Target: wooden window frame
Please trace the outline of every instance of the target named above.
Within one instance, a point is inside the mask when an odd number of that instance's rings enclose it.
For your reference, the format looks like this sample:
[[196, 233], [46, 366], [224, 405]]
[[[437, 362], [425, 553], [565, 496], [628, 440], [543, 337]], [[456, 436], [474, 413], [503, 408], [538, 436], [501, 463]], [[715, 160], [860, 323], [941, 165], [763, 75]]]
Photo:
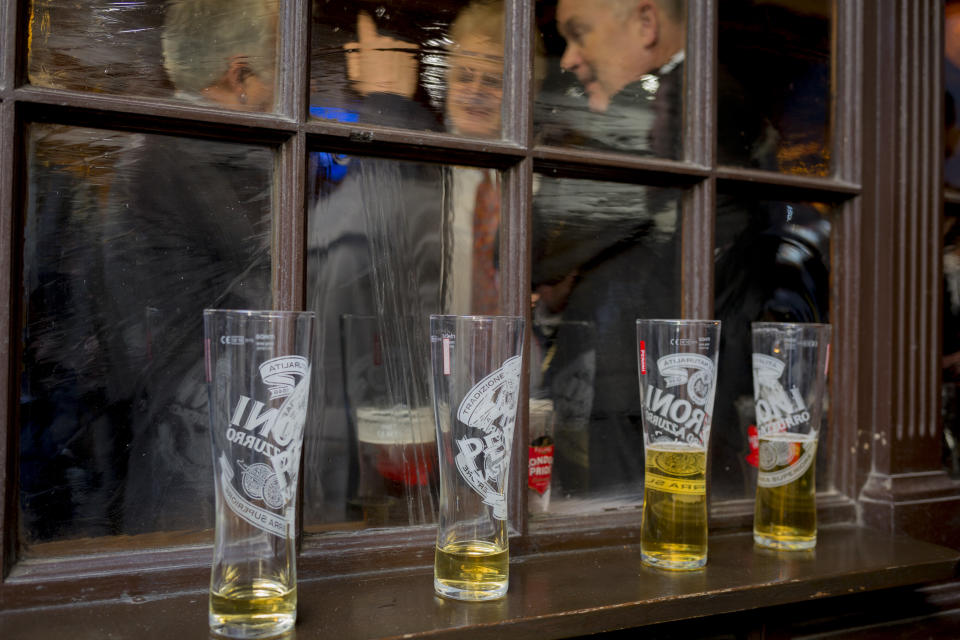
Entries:
[[[562, 171], [586, 177], [683, 186], [682, 316], [713, 317], [714, 212], [717, 189], [795, 200], [822, 201], [835, 205], [830, 308], [837, 338], [831, 382], [833, 430], [829, 444], [834, 460], [834, 491], [817, 497], [821, 522], [867, 524], [889, 532], [902, 531], [938, 542], [957, 543], [960, 531], [938, 532], [924, 520], [931, 514], [960, 514], [960, 491], [939, 465], [939, 369], [940, 267], [931, 250], [940, 236], [942, 204], [942, 5], [935, 0], [834, 0], [834, 103], [830, 177], [796, 176], [716, 164], [718, 0], [689, 0], [683, 161], [534, 145], [531, 30], [535, 28], [534, 0], [507, 0], [504, 140], [476, 141], [450, 135], [310, 120], [307, 107], [311, 0], [281, 2], [281, 86], [277, 114], [248, 114], [174, 102], [41, 88], [25, 84], [28, 0], [0, 0], [0, 299], [8, 300], [8, 312], [0, 315], [0, 410], [0, 609], [56, 604], [67, 594], [84, 602], [117, 597], [132, 587], [160, 593], [202, 586], [208, 577], [209, 547], [163, 547], [72, 556], [54, 561], [17, 561], [18, 505], [18, 392], [22, 299], [21, 239], [25, 198], [24, 131], [28, 123], [46, 122], [264, 143], [278, 149], [274, 280], [275, 306], [286, 310], [305, 305], [305, 263], [307, 155], [313, 149], [487, 166], [504, 170], [502, 255], [504, 310], [529, 316], [530, 232], [534, 172]], [[299, 562], [301, 578], [430, 564], [435, 534], [430, 526], [337, 535], [304, 536]], [[635, 513], [589, 514], [552, 519], [532, 527], [525, 511], [522, 483], [511, 482], [512, 551], [518, 555], [638, 542]], [[752, 523], [753, 500], [736, 500], [711, 505], [711, 530], [744, 530]], [[162, 569], [163, 578], [146, 584], [141, 571]], [[527, 419], [519, 419], [518, 441], [527, 440]], [[882, 141], [890, 137], [895, 153], [884, 155]], [[960, 205], [960, 193], [947, 193], [948, 202]], [[514, 465], [524, 453], [516, 446]]]

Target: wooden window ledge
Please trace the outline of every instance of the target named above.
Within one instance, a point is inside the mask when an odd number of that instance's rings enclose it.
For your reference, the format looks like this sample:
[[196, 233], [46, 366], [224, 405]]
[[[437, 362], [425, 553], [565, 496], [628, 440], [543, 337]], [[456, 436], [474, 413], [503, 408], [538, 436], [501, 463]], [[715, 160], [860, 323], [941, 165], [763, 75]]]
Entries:
[[[301, 580], [296, 638], [512, 638], [560, 638], [793, 603], [955, 578], [960, 554], [954, 550], [848, 525], [821, 527], [817, 548], [811, 552], [778, 553], [755, 548], [750, 533], [730, 533], [711, 536], [708, 567], [692, 573], [668, 573], [641, 566], [639, 545], [551, 553], [517, 558], [511, 562], [511, 580], [507, 598], [494, 603], [459, 603], [433, 596], [431, 568]], [[200, 590], [152, 597], [134, 597], [104, 602], [0, 612], [0, 636], [6, 640], [54, 638], [207, 638], [207, 593]]]

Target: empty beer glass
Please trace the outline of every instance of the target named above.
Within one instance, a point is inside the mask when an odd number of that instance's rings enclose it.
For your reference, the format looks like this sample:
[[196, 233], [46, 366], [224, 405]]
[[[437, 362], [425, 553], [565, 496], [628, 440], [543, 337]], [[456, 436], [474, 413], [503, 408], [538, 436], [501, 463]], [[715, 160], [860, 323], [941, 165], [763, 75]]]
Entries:
[[215, 545], [210, 587], [209, 624], [215, 634], [236, 638], [272, 637], [293, 627], [296, 619], [297, 587], [295, 560], [295, 510], [298, 476], [311, 373], [310, 359], [314, 316], [312, 312], [208, 310], [204, 311], [205, 352], [216, 497]]
[[827, 324], [771, 323], [757, 322], [752, 324], [754, 401], [759, 439], [759, 467], [754, 520], [754, 541], [761, 546], [777, 549], [795, 550], [810, 549], [816, 545], [815, 463], [828, 363], [831, 327]]
[[715, 391], [721, 322], [706, 320], [637, 320], [637, 349], [645, 451], [645, 480], [641, 542], [641, 557], [644, 564], [669, 570], [692, 570], [705, 566], [707, 559], [707, 519], [706, 464]]
[[453, 599], [478, 601], [500, 598], [506, 594], [508, 586], [507, 488], [519, 397], [525, 320], [514, 316], [434, 316], [430, 318], [430, 330], [433, 391], [440, 470], [440, 503], [435, 562], [434, 587], [437, 594]]

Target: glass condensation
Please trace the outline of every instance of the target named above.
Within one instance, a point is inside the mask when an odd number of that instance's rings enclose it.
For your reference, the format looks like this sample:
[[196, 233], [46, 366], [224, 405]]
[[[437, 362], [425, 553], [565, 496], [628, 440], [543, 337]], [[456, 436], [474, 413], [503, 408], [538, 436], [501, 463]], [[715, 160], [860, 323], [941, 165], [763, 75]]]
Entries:
[[[680, 240], [680, 189], [537, 176], [534, 189], [531, 263], [533, 306], [530, 376], [531, 442], [519, 444], [530, 446], [535, 473], [528, 478], [530, 510], [534, 513], [581, 513], [622, 506], [634, 508], [642, 502], [644, 466], [641, 406], [638, 390], [635, 319], [679, 317], [681, 309]], [[550, 483], [539, 477], [546, 473], [547, 455], [553, 455]]]
[[504, 6], [503, 0], [458, 0], [441, 4], [417, 2], [361, 2], [337, 3], [313, 0], [310, 93], [310, 114], [315, 119], [341, 122], [382, 125], [419, 130], [442, 131], [475, 138], [499, 138], [501, 134], [501, 108], [503, 93]]
[[317, 344], [310, 417], [305, 446], [305, 525], [308, 530], [398, 526], [436, 521], [438, 482], [436, 431], [430, 392], [429, 317], [430, 313], [499, 314], [499, 263], [500, 175], [494, 170], [312, 152], [310, 166], [307, 253], [307, 308], [316, 311], [324, 334]]
[[[751, 321], [829, 323], [831, 263], [830, 259], [832, 206], [821, 203], [758, 201], [720, 193], [717, 207], [715, 269], [715, 317], [723, 322], [724, 331], [720, 356], [722, 373], [719, 377], [710, 449], [711, 499], [718, 500], [753, 498], [755, 494], [759, 444], [753, 400]], [[829, 489], [831, 461], [827, 456], [830, 446], [829, 397], [826, 393], [821, 421], [817, 466], [817, 490]]]
[[833, 0], [811, 0], [803, 3], [790, 0], [725, 0], [719, 4], [718, 75], [718, 163], [805, 175], [825, 176], [831, 173], [831, 147], [833, 140], [833, 9]]
[[276, 65], [278, 0], [173, 0], [169, 2], [117, 2], [113, 0], [91, 0], [79, 3], [66, 0], [34, 0], [30, 3], [27, 72], [28, 83], [36, 86], [99, 93], [180, 100], [244, 111], [272, 111], [277, 90]]
[[213, 495], [200, 317], [204, 307], [259, 308], [271, 305], [271, 217], [273, 152], [247, 145], [33, 123], [27, 127], [27, 194], [23, 233], [23, 363], [20, 382], [20, 531], [28, 554], [35, 543], [111, 535], [206, 529], [213, 525]]
[[687, 0], [669, 0], [633, 7], [604, 0], [541, 0], [536, 3], [536, 21], [541, 42], [536, 64], [536, 99], [534, 115], [535, 133], [538, 143], [623, 152], [677, 159], [682, 156]]

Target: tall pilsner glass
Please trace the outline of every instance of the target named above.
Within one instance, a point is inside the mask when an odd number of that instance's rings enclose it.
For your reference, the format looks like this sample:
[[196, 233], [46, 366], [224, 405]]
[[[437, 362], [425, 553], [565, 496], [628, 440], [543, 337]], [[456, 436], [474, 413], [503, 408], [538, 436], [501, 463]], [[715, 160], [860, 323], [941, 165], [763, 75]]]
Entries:
[[507, 486], [519, 396], [525, 320], [512, 316], [430, 316], [432, 375], [440, 474], [440, 503], [435, 562], [434, 586], [437, 595], [460, 600], [490, 600], [505, 596], [508, 587]]
[[670, 570], [693, 570], [705, 566], [707, 559], [707, 520], [706, 465], [715, 391], [721, 322], [700, 320], [637, 320], [638, 359], [645, 451], [645, 480], [641, 545], [641, 556], [644, 564]]
[[815, 548], [817, 535], [815, 489], [815, 465], [824, 391], [827, 377], [831, 326], [827, 324], [767, 323], [752, 323], [754, 400], [759, 438], [759, 466], [754, 525], [754, 540], [759, 545], [775, 549], [800, 550]]
[[308, 401], [311, 367], [309, 361], [315, 316], [310, 312], [204, 310], [205, 351], [216, 496], [215, 545], [210, 587], [209, 622], [213, 633], [234, 638], [273, 637], [295, 626], [297, 605], [297, 586], [295, 562], [295, 509], [299, 466]]

